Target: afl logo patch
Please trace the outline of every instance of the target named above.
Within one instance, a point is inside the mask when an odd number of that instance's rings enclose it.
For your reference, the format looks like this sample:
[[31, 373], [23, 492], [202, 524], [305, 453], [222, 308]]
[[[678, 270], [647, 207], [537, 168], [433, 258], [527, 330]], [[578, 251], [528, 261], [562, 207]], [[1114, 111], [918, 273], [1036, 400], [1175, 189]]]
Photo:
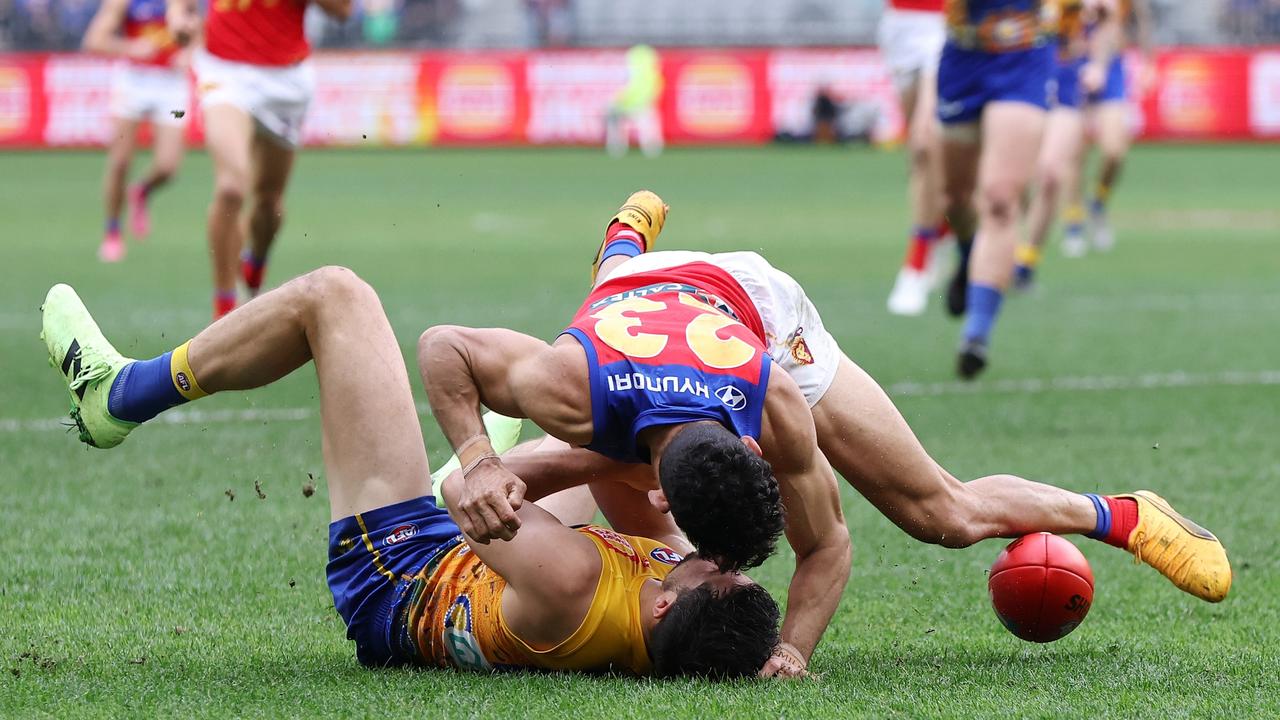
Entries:
[[683, 560], [682, 556], [669, 548], [663, 547], [659, 547], [652, 550], [649, 554], [651, 558], [661, 563], [674, 566]]
[[384, 543], [388, 545], [393, 545], [411, 538], [415, 536], [418, 532], [416, 525], [410, 524], [404, 524], [394, 528], [388, 536], [384, 539]]
[[175, 380], [183, 392], [191, 392], [191, 384], [185, 372], [179, 371], [175, 376]]

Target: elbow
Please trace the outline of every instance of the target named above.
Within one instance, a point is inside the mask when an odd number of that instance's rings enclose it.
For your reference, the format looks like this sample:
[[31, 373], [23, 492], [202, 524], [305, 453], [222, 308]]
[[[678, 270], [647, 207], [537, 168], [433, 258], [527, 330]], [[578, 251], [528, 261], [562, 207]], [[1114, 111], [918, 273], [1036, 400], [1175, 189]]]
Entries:
[[418, 342], [418, 356], [419, 368], [425, 376], [433, 363], [434, 359], [439, 357], [442, 350], [456, 349], [461, 328], [453, 325], [440, 325], [428, 328], [421, 335]]

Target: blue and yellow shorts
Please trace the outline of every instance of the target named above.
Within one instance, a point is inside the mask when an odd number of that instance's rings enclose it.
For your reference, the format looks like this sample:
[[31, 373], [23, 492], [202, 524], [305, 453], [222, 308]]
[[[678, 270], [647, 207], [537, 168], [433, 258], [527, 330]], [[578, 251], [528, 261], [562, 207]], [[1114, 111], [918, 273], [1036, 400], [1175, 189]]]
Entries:
[[457, 546], [462, 540], [459, 528], [430, 495], [343, 518], [330, 524], [329, 557], [326, 573], [336, 608], [348, 627], [347, 637], [356, 643], [357, 659], [366, 666], [383, 666], [411, 662], [411, 658], [396, 650], [392, 641], [393, 625], [409, 595], [414, 577], [435, 557]]
[[979, 121], [986, 104], [993, 102], [1022, 102], [1044, 109], [1050, 105], [1047, 90], [1055, 62], [1055, 49], [1049, 45], [1007, 52], [992, 52], [960, 48], [949, 41], [943, 50], [938, 70], [938, 118], [944, 125], [972, 123]]
[[1087, 62], [1087, 58], [1081, 57], [1057, 62], [1051, 84], [1051, 95], [1055, 107], [1078, 109], [1082, 107], [1084, 100], [1080, 78], [1081, 70]]
[[1123, 57], [1116, 55], [1108, 66], [1105, 83], [1101, 91], [1089, 97], [1089, 101], [1095, 103], [1124, 101], [1127, 97], [1126, 86], [1126, 76]]

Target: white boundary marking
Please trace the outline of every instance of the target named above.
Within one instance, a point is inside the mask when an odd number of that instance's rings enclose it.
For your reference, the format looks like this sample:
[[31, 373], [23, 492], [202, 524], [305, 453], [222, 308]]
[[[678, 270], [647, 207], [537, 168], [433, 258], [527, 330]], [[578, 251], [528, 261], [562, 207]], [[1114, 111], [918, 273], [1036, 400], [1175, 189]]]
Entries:
[[[1069, 376], [1041, 379], [1015, 379], [968, 383], [956, 381], [931, 383], [903, 382], [892, 384], [884, 389], [894, 398], [997, 394], [1040, 394], [1052, 392], [1090, 392], [1124, 390], [1143, 390], [1197, 387], [1248, 386], [1280, 386], [1280, 370], [1255, 371], [1226, 371], [1215, 373], [1194, 373], [1179, 371], [1128, 376]], [[205, 410], [195, 409], [174, 410], [158, 416], [152, 424], [185, 425], [262, 422], [299, 422], [318, 416], [318, 407]], [[65, 416], [61, 418], [32, 419], [0, 418], [0, 432], [68, 431], [71, 421]], [[430, 407], [420, 402], [416, 407], [419, 415], [430, 416]]]

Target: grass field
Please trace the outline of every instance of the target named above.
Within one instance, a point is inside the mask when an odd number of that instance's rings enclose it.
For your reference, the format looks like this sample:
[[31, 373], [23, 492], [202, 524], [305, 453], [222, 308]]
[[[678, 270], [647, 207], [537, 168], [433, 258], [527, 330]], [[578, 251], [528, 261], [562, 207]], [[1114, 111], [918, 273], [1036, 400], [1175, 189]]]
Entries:
[[[855, 545], [852, 581], [812, 664], [819, 681], [727, 685], [528, 675], [492, 677], [433, 671], [369, 671], [358, 667], [323, 580], [328, 512], [324, 491], [305, 499], [307, 475], [323, 478], [314, 374], [306, 369], [261, 392], [214, 397], [142, 430], [110, 453], [84, 448], [55, 422], [66, 402], [38, 340], [38, 305], [52, 282], [72, 282], [124, 353], [150, 357], [187, 339], [207, 322], [209, 286], [202, 222], [210, 185], [208, 160], [197, 154], [154, 205], [155, 236], [116, 267], [97, 264], [99, 155], [0, 154], [0, 369], [0, 664], [0, 717], [67, 716], [585, 717], [1274, 717], [1280, 714], [1280, 441], [1280, 214], [1276, 183], [1280, 146], [1245, 146], [1138, 148], [1115, 203], [1120, 245], [1111, 255], [1068, 261], [1051, 251], [1038, 294], [1009, 301], [985, 380], [962, 387], [950, 375], [958, 329], [936, 307], [920, 320], [889, 317], [882, 307], [903, 245], [905, 168], [902, 156], [858, 149], [686, 150], [652, 161], [609, 162], [596, 151], [314, 152], [301, 158], [271, 281], [334, 262], [352, 267], [378, 288], [408, 357], [421, 329], [440, 322], [507, 326], [551, 338], [582, 300], [589, 258], [610, 210], [636, 186], [657, 189], [673, 205], [663, 247], [758, 250], [802, 281], [846, 351], [885, 385], [933, 455], [961, 477], [1010, 471], [1081, 491], [1153, 488], [1219, 534], [1234, 559], [1235, 587], [1220, 606], [1195, 601], [1120, 551], [1077, 537], [1097, 576], [1096, 602], [1084, 626], [1058, 643], [1040, 647], [1018, 641], [1000, 626], [986, 601], [985, 574], [1002, 541], [954, 552], [913, 542], [844, 486], [845, 509]], [[786, 549], [754, 574], [782, 601], [791, 562]], [[429, 417], [423, 417], [433, 463], [448, 453]]]

